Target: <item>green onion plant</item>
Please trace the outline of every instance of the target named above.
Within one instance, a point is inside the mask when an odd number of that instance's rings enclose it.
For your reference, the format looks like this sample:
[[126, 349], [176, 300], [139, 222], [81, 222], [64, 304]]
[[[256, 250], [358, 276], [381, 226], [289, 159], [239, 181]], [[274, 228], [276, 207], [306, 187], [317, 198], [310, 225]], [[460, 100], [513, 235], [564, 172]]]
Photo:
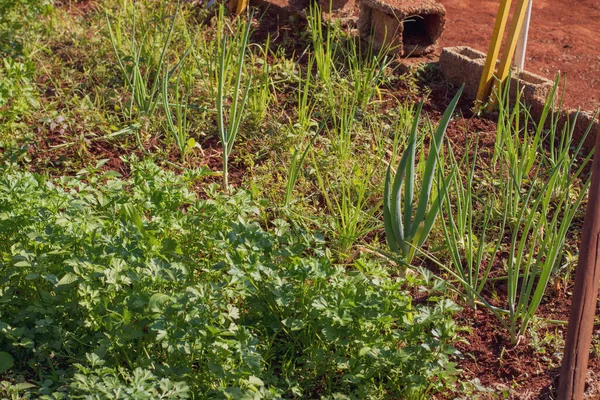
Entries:
[[[499, 98], [499, 113], [498, 134], [493, 157], [499, 177], [486, 186], [484, 194], [475, 194], [474, 178], [477, 155], [472, 159], [467, 155], [460, 166], [450, 154], [456, 176], [449, 178], [440, 177], [438, 185], [443, 193], [442, 224], [446, 244], [451, 260], [450, 266], [438, 262], [438, 266], [449, 274], [448, 285], [463, 296], [470, 305], [482, 304], [495, 315], [508, 332], [512, 344], [517, 344], [535, 316], [551, 278], [563, 261], [563, 249], [571, 223], [585, 196], [590, 180], [582, 174], [591, 157], [582, 153], [582, 146], [590, 127], [579, 143], [574, 143], [573, 126], [568, 122], [558, 138], [558, 124], [553, 110], [554, 102], [551, 96], [539, 121], [533, 120], [518, 98], [514, 105], [509, 104], [508, 88]], [[492, 283], [506, 282], [507, 298], [505, 306], [493, 306], [484, 293], [495, 290]], [[494, 239], [488, 239], [493, 228], [499, 229]], [[476, 210], [483, 210], [483, 217], [476, 218]], [[500, 270], [493, 266], [499, 263], [504, 267]], [[553, 119], [548, 125], [545, 120], [548, 116]], [[489, 276], [493, 267], [494, 277]]]
[[321, 8], [317, 4], [313, 4], [309, 7], [308, 26], [311, 35], [312, 45], [319, 77], [321, 81], [326, 87], [330, 87], [335, 70], [334, 59], [334, 48], [333, 44], [337, 37], [337, 30], [335, 26], [327, 26], [324, 32], [324, 25]]
[[[456, 280], [461, 289], [457, 290], [462, 295], [468, 304], [474, 307], [481, 297], [481, 293], [487, 282], [494, 262], [502, 244], [507, 216], [506, 209], [501, 210], [499, 229], [494, 229], [493, 217], [496, 210], [496, 196], [493, 190], [487, 188], [479, 195], [476, 191], [475, 183], [476, 166], [478, 159], [478, 143], [475, 144], [474, 155], [468, 154], [472, 144], [467, 141], [465, 154], [460, 163], [456, 160], [450, 146], [448, 158], [452, 166], [452, 175], [447, 179], [440, 170], [438, 182], [439, 192], [445, 195], [439, 200], [443, 202], [440, 210], [441, 216], [441, 223], [447, 250], [450, 254], [451, 265], [442, 265], [443, 269], [450, 273]], [[482, 219], [479, 214], [484, 214]]]
[[[151, 24], [138, 18], [135, 4], [132, 6], [131, 19], [131, 35], [129, 39], [129, 49], [128, 54], [122, 54], [121, 48], [125, 42], [120, 19], [114, 29], [108, 11], [105, 15], [107, 22], [111, 43], [120, 69], [130, 92], [131, 100], [126, 114], [129, 119], [133, 119], [136, 115], [142, 118], [148, 118], [153, 115], [160, 101], [162, 83], [168, 73], [167, 68], [167, 55], [181, 5], [179, 0], [174, 13], [170, 18], [170, 22], [165, 29], [159, 24]], [[137, 131], [138, 146], [142, 146], [141, 137]], [[162, 15], [160, 19], [166, 19], [168, 15]], [[158, 56], [154, 50], [160, 49]], [[161, 8], [161, 12], [167, 12]]]
[[[252, 13], [247, 21], [241, 23], [233, 45], [223, 32], [219, 35], [221, 39], [218, 51], [217, 90], [217, 123], [220, 139], [223, 149], [223, 188], [226, 193], [229, 189], [228, 176], [229, 160], [235, 141], [240, 131], [244, 110], [247, 103], [251, 86], [251, 78], [247, 77], [245, 86], [242, 90], [245, 57], [250, 33]], [[222, 5], [220, 11], [220, 19], [224, 18]], [[237, 57], [235, 57], [232, 50], [237, 46]], [[227, 93], [231, 90], [230, 83], [233, 87], [230, 97]], [[229, 112], [224, 111], [229, 103]], [[233, 73], [233, 81], [228, 80]]]
[[[194, 82], [193, 71], [188, 69], [181, 73], [177, 73], [179, 68], [183, 68], [185, 59], [185, 54], [184, 57], [173, 69], [173, 70], [165, 75], [163, 83], [163, 106], [165, 114], [167, 126], [167, 130], [174, 141], [180, 153], [181, 161], [185, 163], [187, 154], [196, 146], [196, 140], [189, 134], [191, 127], [189, 121], [190, 99], [193, 89]], [[173, 75], [175, 75], [173, 89], [172, 88], [173, 95], [169, 97], [169, 86]]]
[[516, 343], [524, 333], [541, 302], [552, 273], [561, 261], [563, 248], [568, 230], [575, 214], [587, 192], [588, 180], [576, 197], [568, 190], [551, 203], [547, 193], [553, 192], [562, 179], [566, 180], [569, 188], [577, 176], [561, 176], [561, 164], [567, 160], [562, 160], [553, 170], [539, 192], [533, 184], [527, 192], [517, 216], [517, 223], [513, 229], [507, 266], [508, 314], [507, 325], [512, 343]]

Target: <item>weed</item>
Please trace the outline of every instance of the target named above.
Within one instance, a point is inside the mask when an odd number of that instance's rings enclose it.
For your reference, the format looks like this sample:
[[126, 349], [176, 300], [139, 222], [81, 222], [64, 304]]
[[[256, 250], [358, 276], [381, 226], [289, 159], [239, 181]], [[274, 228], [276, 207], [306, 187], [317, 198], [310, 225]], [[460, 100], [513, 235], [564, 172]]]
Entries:
[[292, 200], [294, 187], [300, 175], [304, 161], [308, 153], [313, 145], [315, 140], [322, 130], [323, 124], [321, 124], [321, 128], [316, 131], [313, 135], [309, 143], [301, 154], [298, 148], [294, 149], [291, 162], [288, 170], [288, 174], [286, 182], [286, 190], [284, 204], [285, 206], [289, 206]]
[[26, 116], [31, 113], [31, 109], [35, 109], [40, 106], [36, 90], [32, 82], [33, 72], [33, 64], [16, 61], [11, 58], [7, 57], [2, 60], [0, 68], [0, 121], [4, 126], [2, 130], [6, 129], [10, 131]]
[[260, 70], [256, 77], [254, 82], [251, 87], [248, 96], [248, 108], [255, 124], [259, 124], [265, 119], [269, 106], [273, 99], [272, 87], [273, 83], [271, 77], [270, 66], [268, 62], [268, 53], [270, 46], [270, 35], [263, 47], [257, 45], [260, 51], [260, 55], [256, 56], [253, 52], [251, 65], [259, 65]]
[[[162, 89], [162, 99], [167, 125], [167, 129], [179, 150], [181, 156], [182, 162], [185, 162], [187, 154], [196, 146], [196, 142], [194, 138], [189, 136], [189, 132], [191, 128], [189, 121], [189, 111], [191, 107], [190, 100], [191, 93], [193, 92], [194, 81], [193, 70], [189, 69], [185, 70], [185, 55], [182, 59], [169, 73], [165, 74]], [[169, 96], [169, 91], [170, 81], [175, 74], [174, 96]], [[175, 109], [174, 118], [171, 110]]]
[[308, 25], [311, 37], [314, 55], [317, 69], [320, 80], [327, 88], [331, 87], [332, 79], [335, 72], [334, 58], [335, 58], [333, 43], [338, 35], [337, 29], [333, 26], [329, 26], [324, 29], [324, 24], [322, 18], [322, 11], [318, 5], [311, 5], [309, 12]]

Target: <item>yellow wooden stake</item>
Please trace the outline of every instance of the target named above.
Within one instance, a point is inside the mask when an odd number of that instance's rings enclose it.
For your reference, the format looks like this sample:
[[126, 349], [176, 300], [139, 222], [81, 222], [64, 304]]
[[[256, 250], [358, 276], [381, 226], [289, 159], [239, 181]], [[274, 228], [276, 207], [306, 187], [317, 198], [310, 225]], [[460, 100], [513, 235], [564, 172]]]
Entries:
[[238, 15], [238, 16], [243, 12], [244, 12], [247, 6], [248, 0], [237, 0], [236, 11], [236, 15]]
[[511, 67], [515, 51], [521, 30], [527, 11], [529, 0], [519, 0], [516, 7], [515, 14], [512, 20], [505, 46], [498, 70], [496, 75], [502, 84], [508, 77]]
[[483, 72], [481, 78], [476, 99], [476, 104], [482, 104], [489, 96], [493, 82], [493, 76], [495, 71], [496, 63], [502, 42], [512, 0], [501, 0], [499, 10], [497, 15], [491, 40]]
[[499, 66], [497, 75], [500, 80], [503, 81], [508, 77], [515, 51], [526, 14], [529, 0], [519, 0], [516, 7], [515, 14], [512, 20], [505, 47], [501, 61]]

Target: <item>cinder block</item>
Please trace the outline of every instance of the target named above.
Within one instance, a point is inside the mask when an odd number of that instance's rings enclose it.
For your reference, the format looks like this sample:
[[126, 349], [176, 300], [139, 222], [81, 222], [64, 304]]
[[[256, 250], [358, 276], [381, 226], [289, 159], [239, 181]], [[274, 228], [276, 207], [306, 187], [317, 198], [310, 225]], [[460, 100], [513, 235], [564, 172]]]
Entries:
[[583, 111], [577, 114], [577, 110], [569, 109], [571, 110], [565, 110], [561, 112], [561, 116], [558, 122], [558, 127], [563, 127], [568, 118], [570, 128], [574, 124], [573, 136], [574, 142], [578, 144], [585, 135], [588, 129], [591, 125], [591, 129], [587, 136], [583, 146], [586, 149], [590, 150], [594, 148], [596, 135], [600, 133], [600, 126], [598, 117], [594, 118], [595, 112]]
[[[439, 61], [439, 70], [446, 80], [456, 85], [465, 84], [464, 95], [471, 99], [475, 100], [485, 62], [486, 54], [466, 46], [443, 48]], [[553, 89], [553, 82], [545, 78], [527, 71], [518, 71], [513, 69], [511, 80], [511, 93], [516, 93], [518, 89], [522, 92], [521, 101], [529, 107], [531, 115], [537, 120], [541, 117], [547, 97]], [[576, 110], [562, 110], [558, 122], [560, 130], [568, 120], [571, 124], [575, 123], [573, 136], [575, 141], [581, 140], [591, 123], [592, 129], [584, 145], [587, 149], [593, 147], [595, 135], [598, 130], [598, 119], [594, 119], [594, 114], [589, 112], [580, 112], [575, 121]], [[556, 98], [553, 106], [556, 106]]]
[[[439, 61], [439, 70], [446, 80], [456, 85], [464, 84], [465, 88], [463, 93], [470, 99], [475, 99], [485, 62], [486, 54], [472, 48], [465, 46], [443, 48]], [[514, 91], [518, 88], [524, 92], [522, 98], [524, 102], [531, 105], [536, 100], [544, 102], [547, 95], [552, 89], [554, 83], [542, 77], [526, 71], [518, 73], [514, 69], [511, 79], [511, 91]]]
[[357, 0], [319, 0], [319, 5], [324, 14], [328, 14], [329, 10], [336, 13], [341, 13], [346, 15], [350, 15], [354, 13], [357, 7]]
[[485, 60], [485, 54], [469, 47], [465, 46], [444, 48], [440, 54], [439, 63], [439, 70], [446, 80], [456, 85], [465, 84], [463, 94], [471, 99], [475, 99], [477, 92], [480, 78], [483, 71]]
[[374, 45], [377, 49], [391, 44], [393, 53], [404, 56], [420, 56], [434, 51], [437, 43], [442, 34], [445, 23], [445, 9], [442, 4], [434, 0], [361, 0], [358, 26], [361, 37], [365, 40], [373, 40]]
[[[444, 48], [440, 56], [439, 63], [440, 71], [446, 80], [457, 85], [465, 84], [464, 94], [470, 98], [475, 99], [485, 62], [486, 54], [466, 46], [453, 47]], [[535, 101], [539, 101], [544, 102], [546, 97], [551, 91], [553, 87], [553, 82], [545, 78], [527, 71], [519, 71], [512, 69], [511, 90], [514, 93], [519, 88], [523, 93], [522, 99], [527, 103], [531, 104]]]

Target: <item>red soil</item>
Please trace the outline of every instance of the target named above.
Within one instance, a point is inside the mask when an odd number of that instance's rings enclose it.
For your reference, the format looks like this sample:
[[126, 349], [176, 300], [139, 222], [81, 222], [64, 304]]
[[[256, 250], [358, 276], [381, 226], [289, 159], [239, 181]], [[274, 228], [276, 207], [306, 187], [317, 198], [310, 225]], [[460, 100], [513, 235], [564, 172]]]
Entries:
[[[596, 0], [534, 0], [533, 5], [525, 69], [553, 80], [557, 72], [565, 73], [567, 80], [567, 89], [564, 104], [570, 108], [580, 107], [585, 110], [594, 110], [600, 106], [600, 39], [598, 24], [600, 17], [600, 1]], [[440, 0], [447, 10], [445, 31], [441, 39], [441, 47], [464, 45], [486, 52], [489, 44], [499, 4], [499, 0]]]

